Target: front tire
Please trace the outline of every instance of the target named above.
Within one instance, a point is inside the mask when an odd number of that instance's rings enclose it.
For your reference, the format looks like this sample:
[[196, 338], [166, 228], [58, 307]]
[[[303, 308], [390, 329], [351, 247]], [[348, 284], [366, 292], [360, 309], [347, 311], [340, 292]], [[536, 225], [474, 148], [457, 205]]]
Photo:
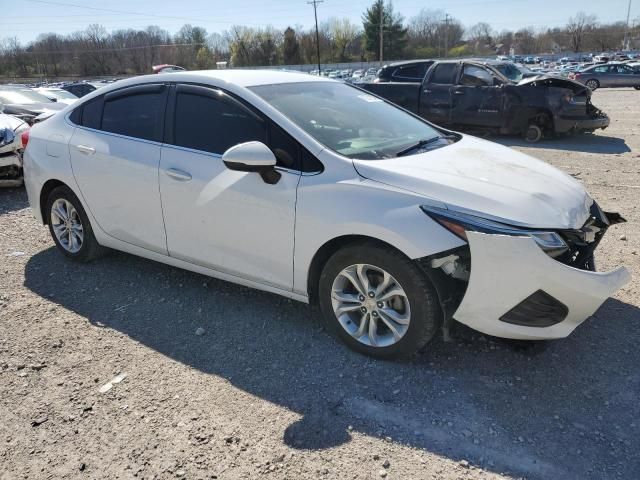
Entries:
[[385, 359], [408, 357], [419, 351], [431, 340], [442, 324], [443, 314], [434, 286], [416, 264], [399, 252], [373, 243], [360, 243], [348, 246], [337, 252], [328, 260], [321, 274], [319, 284], [319, 302], [327, 327], [353, 350], [375, 357]]
[[51, 191], [47, 199], [45, 213], [51, 236], [59, 250], [66, 256], [80, 262], [88, 262], [97, 258], [103, 254], [104, 248], [99, 245], [93, 233], [91, 225], [81, 203], [73, 191], [66, 186], [59, 186]]

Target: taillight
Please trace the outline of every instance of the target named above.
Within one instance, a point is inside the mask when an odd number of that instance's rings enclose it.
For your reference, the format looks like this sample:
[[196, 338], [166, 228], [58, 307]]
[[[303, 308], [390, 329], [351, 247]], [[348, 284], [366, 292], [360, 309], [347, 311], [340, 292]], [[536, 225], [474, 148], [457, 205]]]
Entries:
[[27, 144], [28, 144], [29, 138], [30, 130], [28, 129], [21, 134], [21, 138], [22, 148], [26, 148]]

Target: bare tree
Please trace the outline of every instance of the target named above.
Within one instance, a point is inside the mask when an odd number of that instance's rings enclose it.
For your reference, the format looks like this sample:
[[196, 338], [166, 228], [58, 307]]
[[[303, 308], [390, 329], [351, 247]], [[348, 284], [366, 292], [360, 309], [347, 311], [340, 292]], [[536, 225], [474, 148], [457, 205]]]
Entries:
[[571, 45], [572, 50], [577, 53], [582, 50], [584, 38], [586, 32], [594, 29], [596, 21], [596, 17], [593, 15], [588, 15], [583, 12], [578, 12], [575, 16], [570, 18], [566, 26], [566, 30], [570, 37]]

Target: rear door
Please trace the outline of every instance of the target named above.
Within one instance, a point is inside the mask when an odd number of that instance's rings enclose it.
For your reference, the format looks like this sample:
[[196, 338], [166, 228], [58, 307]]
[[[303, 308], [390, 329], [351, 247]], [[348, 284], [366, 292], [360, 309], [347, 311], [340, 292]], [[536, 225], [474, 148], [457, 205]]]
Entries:
[[168, 86], [161, 84], [145, 84], [112, 91], [84, 104], [71, 115], [79, 125], [75, 130], [69, 144], [73, 173], [88, 207], [102, 230], [109, 235], [119, 240], [163, 254], [167, 254], [166, 241], [158, 185], [158, 171]]
[[452, 120], [454, 124], [473, 126], [492, 127], [500, 127], [502, 120], [502, 101], [503, 97], [501, 83], [488, 68], [474, 64], [464, 63], [457, 85], [452, 90]]
[[438, 63], [429, 70], [423, 84], [420, 99], [420, 115], [432, 122], [445, 125], [452, 123], [452, 114], [451, 110], [452, 106], [451, 91], [455, 84], [459, 64], [454, 62], [446, 62], [442, 63]]

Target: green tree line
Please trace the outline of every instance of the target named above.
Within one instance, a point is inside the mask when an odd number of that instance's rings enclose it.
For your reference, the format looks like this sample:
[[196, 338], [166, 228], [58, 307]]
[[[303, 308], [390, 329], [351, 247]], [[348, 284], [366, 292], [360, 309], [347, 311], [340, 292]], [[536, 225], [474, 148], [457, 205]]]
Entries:
[[[202, 27], [186, 24], [175, 35], [157, 26], [150, 26], [144, 29], [122, 29], [109, 32], [103, 26], [94, 24], [81, 31], [66, 35], [43, 33], [34, 41], [24, 45], [15, 38], [0, 39], [0, 77], [120, 75], [150, 73], [152, 65], [166, 63], [180, 65], [188, 69], [214, 69], [217, 61], [227, 61], [232, 67], [316, 64], [317, 56], [315, 29], [292, 25], [282, 30], [269, 26], [261, 28], [236, 25], [223, 32], [208, 32]], [[526, 28], [497, 31], [484, 21], [467, 27], [441, 10], [424, 9], [407, 20], [383, 0], [375, 0], [362, 14], [361, 23], [357, 24], [346, 18], [329, 17], [318, 24], [321, 63], [337, 63], [380, 60], [380, 42], [381, 38], [383, 60], [505, 54], [527, 54], [621, 50], [626, 39], [629, 47], [640, 48], [640, 33], [637, 26], [627, 31], [625, 22], [599, 23], [596, 17], [580, 12], [568, 20], [564, 27], [550, 28]]]

